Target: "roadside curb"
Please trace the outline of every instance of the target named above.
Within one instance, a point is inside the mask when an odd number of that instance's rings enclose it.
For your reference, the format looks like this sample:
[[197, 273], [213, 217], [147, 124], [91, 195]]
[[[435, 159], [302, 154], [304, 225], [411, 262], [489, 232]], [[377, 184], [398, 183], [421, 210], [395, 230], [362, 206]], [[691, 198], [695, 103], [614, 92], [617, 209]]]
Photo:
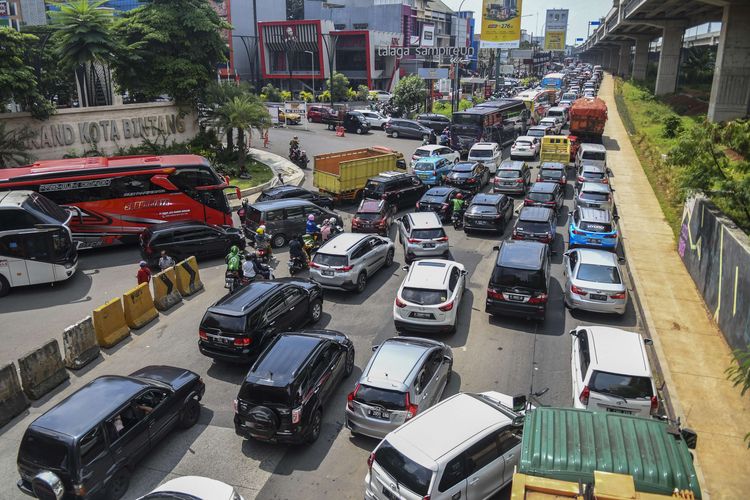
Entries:
[[[289, 160], [270, 152], [254, 148], [250, 148], [250, 156], [267, 166], [271, 169], [274, 175], [270, 180], [261, 184], [240, 191], [240, 193], [243, 198], [260, 192], [267, 188], [279, 185], [278, 173], [282, 175], [283, 185], [290, 185], [299, 186], [304, 180], [305, 175], [303, 170]], [[236, 197], [235, 193], [228, 193], [227, 196], [230, 201], [230, 206], [239, 206], [241, 202]]]

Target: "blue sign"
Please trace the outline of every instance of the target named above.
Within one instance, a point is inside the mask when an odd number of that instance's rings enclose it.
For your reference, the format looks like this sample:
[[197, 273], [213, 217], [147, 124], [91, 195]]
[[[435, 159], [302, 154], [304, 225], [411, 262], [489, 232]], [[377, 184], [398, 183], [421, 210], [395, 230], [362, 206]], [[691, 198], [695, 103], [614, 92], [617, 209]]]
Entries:
[[590, 23], [588, 23], [592, 26], [598, 26], [602, 23], [599, 21], [590, 21]]
[[584, 41], [584, 38], [576, 38], [575, 40], [576, 42], [580, 42]]

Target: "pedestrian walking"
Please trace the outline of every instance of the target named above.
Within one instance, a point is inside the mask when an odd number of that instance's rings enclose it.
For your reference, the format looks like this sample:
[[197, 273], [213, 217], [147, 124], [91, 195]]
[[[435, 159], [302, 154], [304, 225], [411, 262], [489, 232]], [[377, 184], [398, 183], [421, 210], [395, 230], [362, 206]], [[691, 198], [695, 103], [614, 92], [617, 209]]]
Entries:
[[269, 136], [268, 129], [264, 130], [263, 141], [264, 148], [268, 148], [269, 142]]
[[170, 256], [169, 256], [165, 250], [162, 250], [160, 258], [158, 264], [161, 271], [163, 271], [175, 265], [175, 260]]
[[284, 185], [284, 182], [283, 177], [281, 172], [278, 172], [277, 175], [278, 181], [280, 185]]
[[150, 270], [146, 261], [140, 261], [139, 265], [140, 268], [137, 274], [137, 280], [139, 285], [143, 283], [149, 283], [151, 279], [152, 275], [151, 270]]

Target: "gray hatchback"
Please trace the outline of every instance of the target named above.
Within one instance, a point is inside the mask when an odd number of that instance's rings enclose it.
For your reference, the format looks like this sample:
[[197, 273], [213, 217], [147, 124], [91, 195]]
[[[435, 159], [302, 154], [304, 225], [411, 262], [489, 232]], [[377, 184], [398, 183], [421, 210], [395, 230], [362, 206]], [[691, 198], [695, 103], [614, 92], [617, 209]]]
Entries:
[[375, 352], [365, 368], [353, 391], [348, 395], [345, 414], [347, 427], [354, 434], [360, 434], [380, 439], [413, 417], [419, 412], [423, 412], [440, 401], [444, 389], [450, 380], [452, 371], [453, 355], [450, 347], [443, 343], [428, 339], [412, 337], [394, 337], [373, 348]]

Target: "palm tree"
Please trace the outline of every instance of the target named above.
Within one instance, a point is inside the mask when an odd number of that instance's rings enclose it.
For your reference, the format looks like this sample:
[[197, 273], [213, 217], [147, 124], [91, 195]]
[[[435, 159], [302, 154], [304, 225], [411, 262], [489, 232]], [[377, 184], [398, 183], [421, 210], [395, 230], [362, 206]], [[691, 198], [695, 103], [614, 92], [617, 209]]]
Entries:
[[267, 110], [254, 95], [246, 93], [238, 96], [234, 96], [216, 110], [213, 124], [223, 133], [233, 129], [237, 129], [238, 164], [240, 172], [244, 172], [246, 155], [245, 134], [252, 135], [252, 128], [261, 132], [271, 126], [271, 119]]
[[[214, 82], [205, 89], [203, 101], [199, 106], [199, 118], [202, 127], [207, 123], [215, 123], [219, 120], [218, 113], [222, 106], [235, 97], [243, 96], [252, 92], [252, 88], [244, 82], [238, 85], [231, 83], [220, 83]], [[227, 147], [229, 151], [234, 151], [233, 128], [227, 128], [225, 131], [227, 139]]]
[[103, 104], [112, 104], [111, 77], [107, 63], [111, 58], [116, 45], [110, 33], [114, 10], [101, 7], [107, 0], [70, 0], [64, 3], [60, 2], [50, 3], [57, 9], [49, 12], [50, 18], [56, 30], [53, 36], [59, 48], [58, 56], [62, 65], [74, 71], [80, 106], [85, 107], [97, 104], [96, 94], [97, 86], [103, 89]]
[[27, 141], [35, 137], [36, 133], [28, 127], [17, 129], [7, 130], [4, 122], [0, 121], [0, 168], [7, 168], [13, 166], [18, 166], [30, 163], [33, 159], [26, 146]]

